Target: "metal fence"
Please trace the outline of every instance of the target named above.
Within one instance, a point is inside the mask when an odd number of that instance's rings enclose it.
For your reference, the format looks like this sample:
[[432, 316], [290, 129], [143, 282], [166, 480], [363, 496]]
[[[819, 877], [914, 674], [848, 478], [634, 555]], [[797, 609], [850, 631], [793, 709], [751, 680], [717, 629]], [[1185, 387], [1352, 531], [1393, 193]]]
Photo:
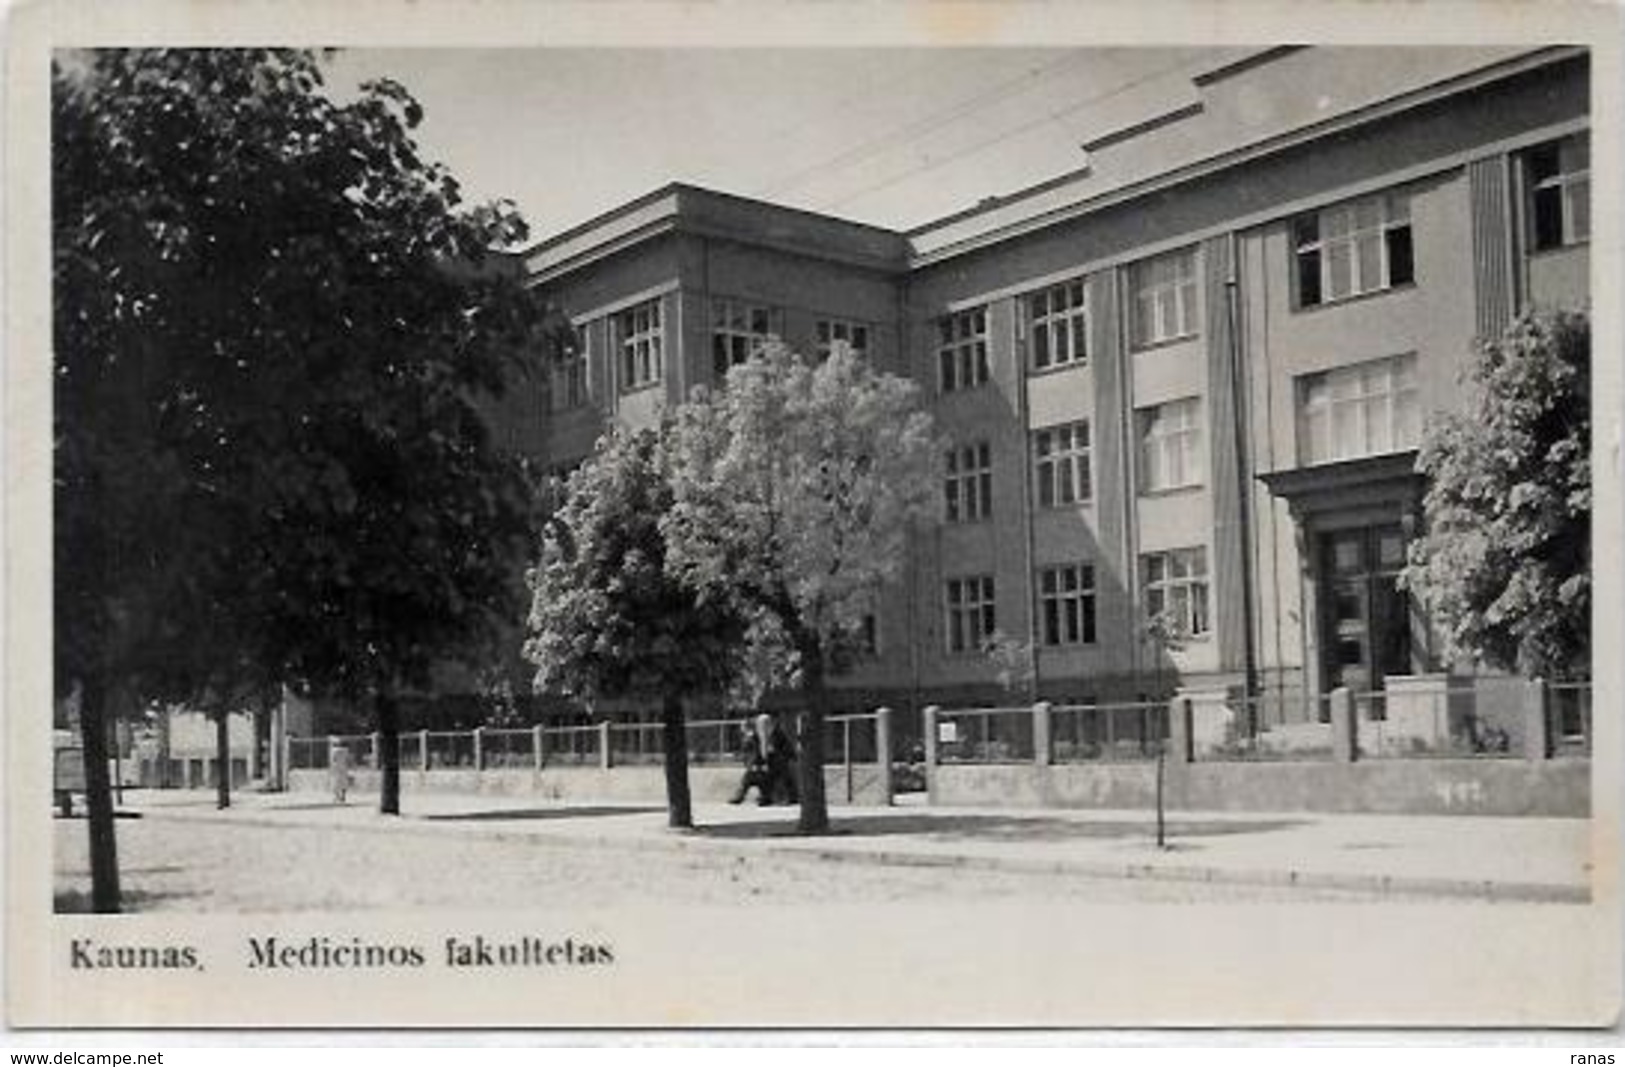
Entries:
[[939, 763], [997, 763], [1028, 762], [1034, 758], [1033, 713], [1030, 707], [1004, 708], [944, 709], [937, 712], [937, 758]]
[[535, 766], [535, 744], [536, 732], [531, 729], [517, 728], [490, 728], [480, 731], [480, 762], [486, 768], [529, 768]]
[[708, 764], [736, 762], [739, 758], [743, 736], [745, 719], [690, 720], [685, 726], [690, 764]]
[[1519, 757], [1524, 753], [1519, 737], [1520, 725], [1513, 715], [1495, 713], [1494, 690], [1483, 692], [1473, 686], [1453, 686], [1422, 689], [1375, 691], [1354, 694], [1359, 754], [1366, 758]]
[[1056, 763], [1099, 761], [1135, 761], [1154, 758], [1168, 735], [1168, 706], [1159, 702], [1133, 702], [1129, 703], [1055, 706], [1049, 711], [1051, 756]]
[[1298, 689], [1275, 689], [1248, 696], [1233, 694], [1225, 699], [1224, 738], [1218, 745], [1197, 746], [1197, 758], [1204, 761], [1249, 761], [1330, 759], [1333, 753], [1330, 697]]
[[544, 765], [587, 765], [600, 763], [602, 756], [601, 750], [602, 732], [598, 726], [586, 725], [580, 726], [547, 728], [543, 732], [544, 747], [543, 760]]
[[659, 763], [663, 761], [663, 741], [661, 723], [612, 723], [609, 728], [611, 761], [614, 765]]

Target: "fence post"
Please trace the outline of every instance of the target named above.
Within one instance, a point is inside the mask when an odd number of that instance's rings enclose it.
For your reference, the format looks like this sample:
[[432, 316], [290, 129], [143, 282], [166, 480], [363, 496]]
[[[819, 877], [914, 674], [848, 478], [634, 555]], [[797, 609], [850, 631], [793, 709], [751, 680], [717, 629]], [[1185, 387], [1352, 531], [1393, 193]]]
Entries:
[[544, 735], [542, 726], [538, 724], [533, 726], [532, 731], [533, 755], [533, 769], [539, 774], [544, 767]]
[[1522, 699], [1525, 741], [1524, 748], [1525, 759], [1536, 762], [1551, 759], [1555, 751], [1548, 708], [1548, 691], [1544, 679], [1523, 679]]
[[928, 803], [933, 803], [936, 795], [937, 768], [939, 755], [938, 730], [938, 716], [941, 709], [936, 705], [929, 705], [922, 709], [922, 721], [924, 752], [924, 770]]
[[[1170, 699], [1168, 706], [1168, 762], [1175, 764], [1187, 764], [1194, 761], [1194, 755], [1191, 702], [1188, 696], [1176, 696]], [[1109, 721], [1110, 712], [1109, 708], [1106, 713]]]
[[610, 722], [606, 719], [598, 725], [599, 741], [599, 760], [601, 769], [609, 770], [613, 765], [611, 750], [611, 737]]
[[483, 726], [477, 726], [472, 730], [473, 766], [476, 771], [483, 771], [485, 766], [484, 749]]
[[1052, 704], [1047, 701], [1039, 701], [1032, 706], [1032, 715], [1033, 759], [1036, 766], [1049, 766], [1052, 762], [1051, 725]]
[[338, 747], [338, 742], [336, 736], [330, 734], [327, 736], [328, 748], [327, 768], [332, 768], [335, 753]]
[[880, 804], [890, 807], [894, 801], [892, 720], [892, 709], [883, 706], [876, 709], [875, 716], [876, 742], [876, 758], [879, 775]]
[[375, 731], [368, 734], [369, 746], [369, 757], [368, 764], [374, 769], [381, 769], [381, 761], [380, 734]]
[[1334, 762], [1351, 763], [1357, 760], [1359, 752], [1358, 726], [1355, 701], [1352, 691], [1346, 687], [1337, 687], [1328, 695], [1329, 713], [1332, 730], [1332, 757]]
[[[292, 768], [292, 752], [293, 736], [284, 732], [282, 738], [281, 764], [278, 768], [276, 786], [277, 790], [288, 790], [290, 781], [289, 775]], [[159, 757], [164, 766], [160, 772], [160, 781], [166, 781], [168, 770], [167, 766], [168, 758], [167, 753], [160, 753]]]
[[420, 771], [424, 773], [428, 772], [430, 768], [429, 745], [429, 731], [422, 728], [419, 732], [420, 760]]

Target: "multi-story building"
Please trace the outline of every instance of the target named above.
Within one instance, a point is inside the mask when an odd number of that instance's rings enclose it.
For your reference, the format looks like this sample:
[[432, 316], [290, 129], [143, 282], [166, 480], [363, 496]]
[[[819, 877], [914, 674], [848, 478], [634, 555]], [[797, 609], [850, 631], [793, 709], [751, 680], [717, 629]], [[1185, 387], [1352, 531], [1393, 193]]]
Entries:
[[[1394, 578], [1420, 516], [1416, 450], [1428, 412], [1459, 404], [1459, 378], [1475, 344], [1529, 305], [1583, 305], [1588, 298], [1588, 57], [1583, 49], [1271, 48], [1197, 75], [1182, 106], [1086, 141], [1081, 170], [903, 233], [676, 184], [527, 249], [522, 263], [571, 325], [553, 338], [527, 416], [509, 427], [552, 468], [578, 463], [607, 425], [643, 425], [774, 336], [808, 353], [838, 340], [923, 385], [944, 438], [941, 519], [915, 539], [903, 579], [878, 601], [873, 655], [842, 681], [848, 704], [945, 705], [1005, 698], [982, 644], [995, 630], [1030, 649], [1031, 684], [1045, 698], [1084, 702], [1159, 695], [1173, 685], [1255, 684], [1267, 692], [1317, 694], [1339, 685], [1380, 690], [1388, 677], [1441, 670], [1436, 641]], [[1147, 637], [1147, 619], [1160, 613], [1184, 636], [1168, 648]]]

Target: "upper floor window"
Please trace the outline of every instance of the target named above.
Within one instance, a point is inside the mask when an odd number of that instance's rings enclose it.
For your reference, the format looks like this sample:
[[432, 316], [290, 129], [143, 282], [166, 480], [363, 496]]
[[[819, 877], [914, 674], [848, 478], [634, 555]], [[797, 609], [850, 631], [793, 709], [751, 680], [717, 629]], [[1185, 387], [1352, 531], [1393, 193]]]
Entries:
[[663, 333], [661, 304], [658, 298], [620, 312], [615, 319], [619, 341], [621, 365], [621, 384], [623, 389], [635, 389], [657, 382], [662, 374], [663, 351]]
[[1387, 193], [1341, 204], [1293, 219], [1292, 232], [1295, 246], [1297, 298], [1299, 307], [1310, 307], [1410, 283], [1414, 280], [1414, 262], [1408, 193]]
[[829, 318], [817, 319], [815, 326], [817, 355], [821, 359], [827, 358], [833, 346], [838, 343], [844, 343], [859, 357], [867, 356], [869, 349], [869, 326], [857, 321]]
[[1306, 464], [1322, 463], [1415, 448], [1421, 435], [1414, 354], [1362, 363], [1304, 377], [1299, 381], [1299, 459]]
[[994, 578], [984, 575], [950, 579], [946, 582], [946, 624], [947, 650], [951, 653], [976, 652], [981, 650], [984, 642], [996, 629]]
[[991, 451], [989, 443], [982, 443], [951, 449], [946, 454], [946, 473], [944, 487], [945, 517], [948, 522], [970, 522], [988, 518], [991, 514], [991, 486], [992, 482]]
[[1142, 347], [1190, 336], [1196, 334], [1196, 250], [1190, 248], [1133, 264], [1129, 271], [1132, 335], [1134, 346]]
[[778, 333], [776, 309], [729, 298], [717, 298], [712, 300], [712, 343], [714, 371], [718, 379], [723, 378], [731, 367], [744, 363], [759, 347]]
[[1524, 160], [1528, 205], [1529, 240], [1532, 249], [1538, 251], [1581, 243], [1589, 239], [1590, 212], [1589, 140], [1583, 136], [1574, 136], [1533, 148], [1524, 154]]
[[988, 383], [990, 376], [987, 336], [987, 317], [985, 307], [947, 315], [939, 320], [939, 344], [938, 348], [939, 382], [942, 393], [972, 388]]
[[1188, 398], [1143, 409], [1139, 414], [1141, 483], [1143, 491], [1153, 492], [1200, 485], [1202, 481], [1203, 445], [1201, 406], [1199, 398]]
[[570, 329], [557, 338], [553, 348], [549, 369], [550, 407], [553, 412], [560, 412], [586, 406], [590, 401], [588, 370], [590, 362], [586, 330]]
[[1071, 564], [1042, 569], [1039, 574], [1040, 637], [1043, 644], [1049, 646], [1092, 644], [1096, 643], [1096, 604], [1094, 570], [1090, 564]]
[[1209, 590], [1205, 548], [1195, 547], [1146, 554], [1142, 558], [1142, 572], [1146, 610], [1150, 617], [1166, 616], [1181, 636], [1195, 638], [1209, 634]]
[[1082, 279], [1040, 291], [1029, 298], [1033, 367], [1040, 370], [1055, 366], [1086, 363], [1088, 356], [1088, 313], [1086, 289]]
[[1090, 501], [1092, 497], [1092, 475], [1090, 463], [1090, 427], [1087, 420], [1034, 431], [1033, 437], [1038, 506], [1048, 508]]

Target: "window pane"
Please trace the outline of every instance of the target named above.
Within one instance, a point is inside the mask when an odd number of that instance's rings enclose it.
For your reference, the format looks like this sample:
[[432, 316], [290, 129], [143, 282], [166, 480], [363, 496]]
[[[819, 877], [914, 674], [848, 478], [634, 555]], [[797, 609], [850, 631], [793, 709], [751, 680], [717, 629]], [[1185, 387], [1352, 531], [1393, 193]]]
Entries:
[[1033, 330], [1034, 351], [1034, 362], [1036, 367], [1043, 368], [1049, 366], [1050, 361], [1049, 342], [1049, 332], [1047, 327], [1040, 325]]
[[1389, 284], [1396, 286], [1408, 284], [1414, 280], [1414, 270], [1411, 231], [1409, 226], [1388, 229], [1386, 236], [1389, 265]]
[[1569, 213], [1570, 225], [1567, 240], [1575, 242], [1589, 240], [1590, 196], [1589, 178], [1576, 180], [1566, 186], [1564, 196]]
[[1381, 234], [1377, 232], [1361, 234], [1356, 243], [1358, 290], [1362, 292], [1382, 287], [1384, 283], [1381, 270]]
[[1347, 296], [1352, 292], [1352, 277], [1351, 246], [1345, 242], [1329, 244], [1324, 251], [1327, 267], [1326, 273], [1325, 296], [1332, 298]]

